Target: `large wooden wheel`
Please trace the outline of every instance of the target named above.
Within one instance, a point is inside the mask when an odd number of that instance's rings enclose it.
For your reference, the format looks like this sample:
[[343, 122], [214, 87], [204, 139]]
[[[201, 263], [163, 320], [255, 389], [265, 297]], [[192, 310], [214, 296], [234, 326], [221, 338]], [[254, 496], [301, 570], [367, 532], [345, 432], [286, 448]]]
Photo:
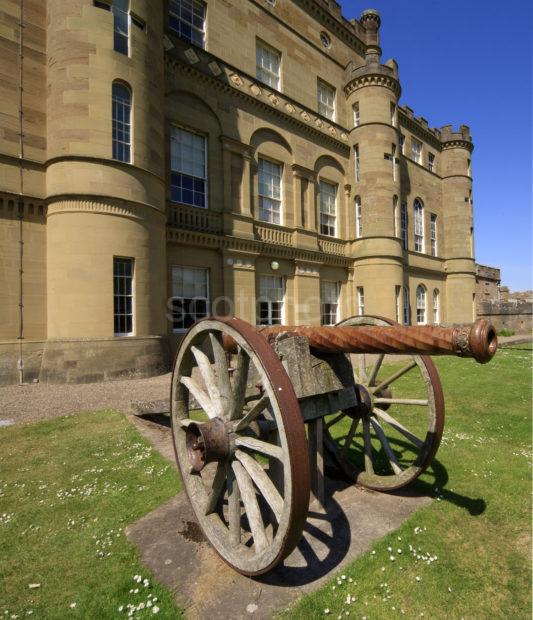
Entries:
[[[365, 354], [352, 355], [355, 379], [358, 389], [360, 402], [358, 406], [327, 417], [325, 421], [324, 441], [327, 448], [345, 473], [359, 484], [372, 489], [389, 491], [401, 488], [416, 479], [430, 464], [440, 444], [444, 423], [444, 401], [440, 380], [436, 369], [430, 357], [414, 355], [392, 356], [384, 354], [369, 356]], [[395, 322], [380, 317], [368, 316], [351, 317], [337, 325], [346, 326], [375, 325], [386, 326]]]
[[[308, 452], [304, 425], [295, 392], [281, 363], [266, 339], [247, 323], [236, 318], [221, 317], [199, 321], [186, 334], [176, 355], [171, 388], [171, 417], [175, 454], [185, 489], [200, 526], [206, 537], [223, 560], [240, 573], [251, 576], [267, 572], [287, 556], [299, 541], [307, 515], [310, 489]], [[224, 348], [224, 341], [231, 339], [235, 343], [232, 348], [236, 351], [230, 359]]]

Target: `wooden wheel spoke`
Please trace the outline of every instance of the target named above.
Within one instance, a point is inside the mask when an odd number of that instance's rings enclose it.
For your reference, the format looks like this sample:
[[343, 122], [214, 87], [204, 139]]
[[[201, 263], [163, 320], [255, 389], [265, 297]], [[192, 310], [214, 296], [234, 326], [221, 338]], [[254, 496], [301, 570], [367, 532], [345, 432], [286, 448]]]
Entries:
[[360, 418], [353, 418], [349, 431], [342, 449], [342, 453], [347, 453], [353, 441], [357, 427], [359, 423]]
[[245, 428], [262, 413], [262, 412], [266, 407], [269, 404], [270, 400], [268, 396], [264, 395], [245, 415], [237, 424], [235, 428], [236, 431], [239, 431]]
[[229, 413], [229, 419], [232, 420], [239, 418], [241, 414], [244, 405], [248, 378], [250, 359], [246, 353], [241, 349], [240, 349], [237, 356], [237, 363], [234, 375], [234, 380], [233, 397]]
[[218, 462], [216, 471], [207, 500], [205, 510], [206, 515], [212, 513], [215, 509], [222, 490], [226, 481], [226, 465]]
[[404, 405], [427, 406], [430, 402], [426, 399], [413, 399], [391, 398], [384, 398], [378, 397], [373, 400], [377, 404], [393, 404]]
[[378, 408], [374, 408], [373, 413], [380, 417], [383, 420], [398, 431], [412, 443], [420, 450], [422, 449], [425, 444], [425, 442], [420, 439], [386, 412]]
[[283, 499], [266, 472], [260, 464], [252, 457], [248, 454], [238, 449], [234, 454], [244, 467], [271, 508], [279, 524], [283, 507]]
[[381, 444], [387, 456], [393, 470], [395, 474], [399, 475], [402, 471], [396, 456], [393, 451], [385, 434], [379, 422], [374, 418], [370, 419], [372, 425]]
[[363, 428], [364, 450], [365, 471], [369, 474], [374, 474], [373, 463], [372, 450], [372, 446], [370, 432], [370, 424], [369, 419], [365, 417], [363, 420]]
[[213, 353], [214, 363], [214, 370], [217, 380], [217, 385], [222, 403], [222, 411], [225, 412], [229, 411], [233, 403], [233, 394], [228, 369], [228, 363], [226, 354], [219, 334], [211, 332], [209, 336]]
[[247, 448], [253, 451], [259, 452], [268, 456], [273, 457], [283, 462], [283, 451], [281, 447], [255, 438], [253, 437], [244, 436], [235, 438], [235, 445]]
[[216, 411], [218, 416], [222, 418], [222, 409], [221, 396], [216, 377], [212, 366], [206, 354], [195, 346], [191, 346], [191, 351], [197, 363], [200, 373], [202, 377], [214, 410]]
[[229, 463], [226, 467], [228, 502], [228, 521], [230, 542], [233, 547], [239, 544], [241, 540], [241, 501], [239, 489], [232, 466]]
[[268, 547], [268, 540], [259, 507], [252, 479], [240, 462], [234, 461], [232, 465], [240, 492], [256, 549], [259, 552]]
[[188, 418], [183, 418], [178, 421], [179, 426], [180, 426], [183, 428], [187, 428], [190, 424], [195, 422], [195, 420]]
[[184, 376], [180, 378], [181, 383], [186, 387], [196, 400], [201, 408], [203, 409], [210, 419], [218, 416], [218, 409], [213, 404], [209, 396], [198, 384], [192, 377]]
[[367, 383], [368, 379], [366, 371], [366, 354], [362, 353], [358, 355], [358, 375], [360, 383]]
[[329, 428], [335, 424], [343, 418], [346, 417], [347, 414], [343, 412], [340, 413], [340, 414], [336, 416], [331, 420], [329, 420], [326, 424], [326, 428]]
[[413, 361], [386, 379], [381, 382], [374, 388], [373, 392], [376, 393], [387, 387], [392, 383], [411, 370], [417, 366], [416, 362]]
[[369, 386], [373, 385], [375, 381], [380, 369], [385, 356], [385, 354], [379, 354], [372, 368], [371, 374], [370, 375], [368, 381]]

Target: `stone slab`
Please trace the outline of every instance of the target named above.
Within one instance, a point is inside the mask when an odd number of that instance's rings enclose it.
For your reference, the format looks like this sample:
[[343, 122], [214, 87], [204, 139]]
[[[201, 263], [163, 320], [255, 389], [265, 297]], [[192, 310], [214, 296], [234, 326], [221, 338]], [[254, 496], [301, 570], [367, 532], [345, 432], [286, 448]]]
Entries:
[[185, 610], [186, 617], [192, 620], [202, 619], [219, 620], [252, 618], [265, 619], [270, 618], [302, 596], [318, 588], [334, 574], [367, 550], [378, 539], [399, 527], [403, 521], [421, 507], [430, 503], [430, 498], [422, 496], [381, 494], [327, 479], [327, 494], [330, 498], [324, 511], [312, 505], [301, 543], [283, 564], [268, 574], [254, 579], [241, 576], [224, 563], [205, 540], [197, 524], [185, 493], [180, 493], [126, 529], [127, 536], [138, 548], [143, 562], [157, 580], [173, 592], [178, 606]]

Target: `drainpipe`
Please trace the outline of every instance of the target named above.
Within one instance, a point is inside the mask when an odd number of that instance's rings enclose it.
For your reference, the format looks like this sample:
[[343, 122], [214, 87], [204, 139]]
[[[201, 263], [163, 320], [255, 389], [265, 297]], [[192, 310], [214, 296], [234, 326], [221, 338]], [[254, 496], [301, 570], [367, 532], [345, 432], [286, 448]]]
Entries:
[[20, 14], [19, 61], [19, 76], [20, 80], [19, 97], [19, 142], [19, 193], [20, 197], [18, 205], [19, 231], [19, 333], [18, 337], [19, 343], [18, 359], [17, 366], [19, 377], [19, 385], [24, 384], [24, 363], [23, 356], [24, 320], [23, 273], [24, 243], [23, 229], [24, 209], [24, 198], [23, 171], [24, 149], [23, 118], [23, 40], [24, 34], [23, 11], [24, 0], [20, 0]]

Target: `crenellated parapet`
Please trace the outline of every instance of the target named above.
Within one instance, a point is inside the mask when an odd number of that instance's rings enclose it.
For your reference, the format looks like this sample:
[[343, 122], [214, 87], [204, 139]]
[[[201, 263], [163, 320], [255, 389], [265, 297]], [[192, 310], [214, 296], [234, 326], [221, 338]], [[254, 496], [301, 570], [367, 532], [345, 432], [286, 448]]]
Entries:
[[441, 133], [442, 149], [458, 148], [462, 148], [466, 149], [470, 152], [472, 152], [474, 147], [471, 136], [469, 126], [465, 125], [461, 125], [458, 131], [454, 132], [451, 125], [446, 125], [441, 128]]

